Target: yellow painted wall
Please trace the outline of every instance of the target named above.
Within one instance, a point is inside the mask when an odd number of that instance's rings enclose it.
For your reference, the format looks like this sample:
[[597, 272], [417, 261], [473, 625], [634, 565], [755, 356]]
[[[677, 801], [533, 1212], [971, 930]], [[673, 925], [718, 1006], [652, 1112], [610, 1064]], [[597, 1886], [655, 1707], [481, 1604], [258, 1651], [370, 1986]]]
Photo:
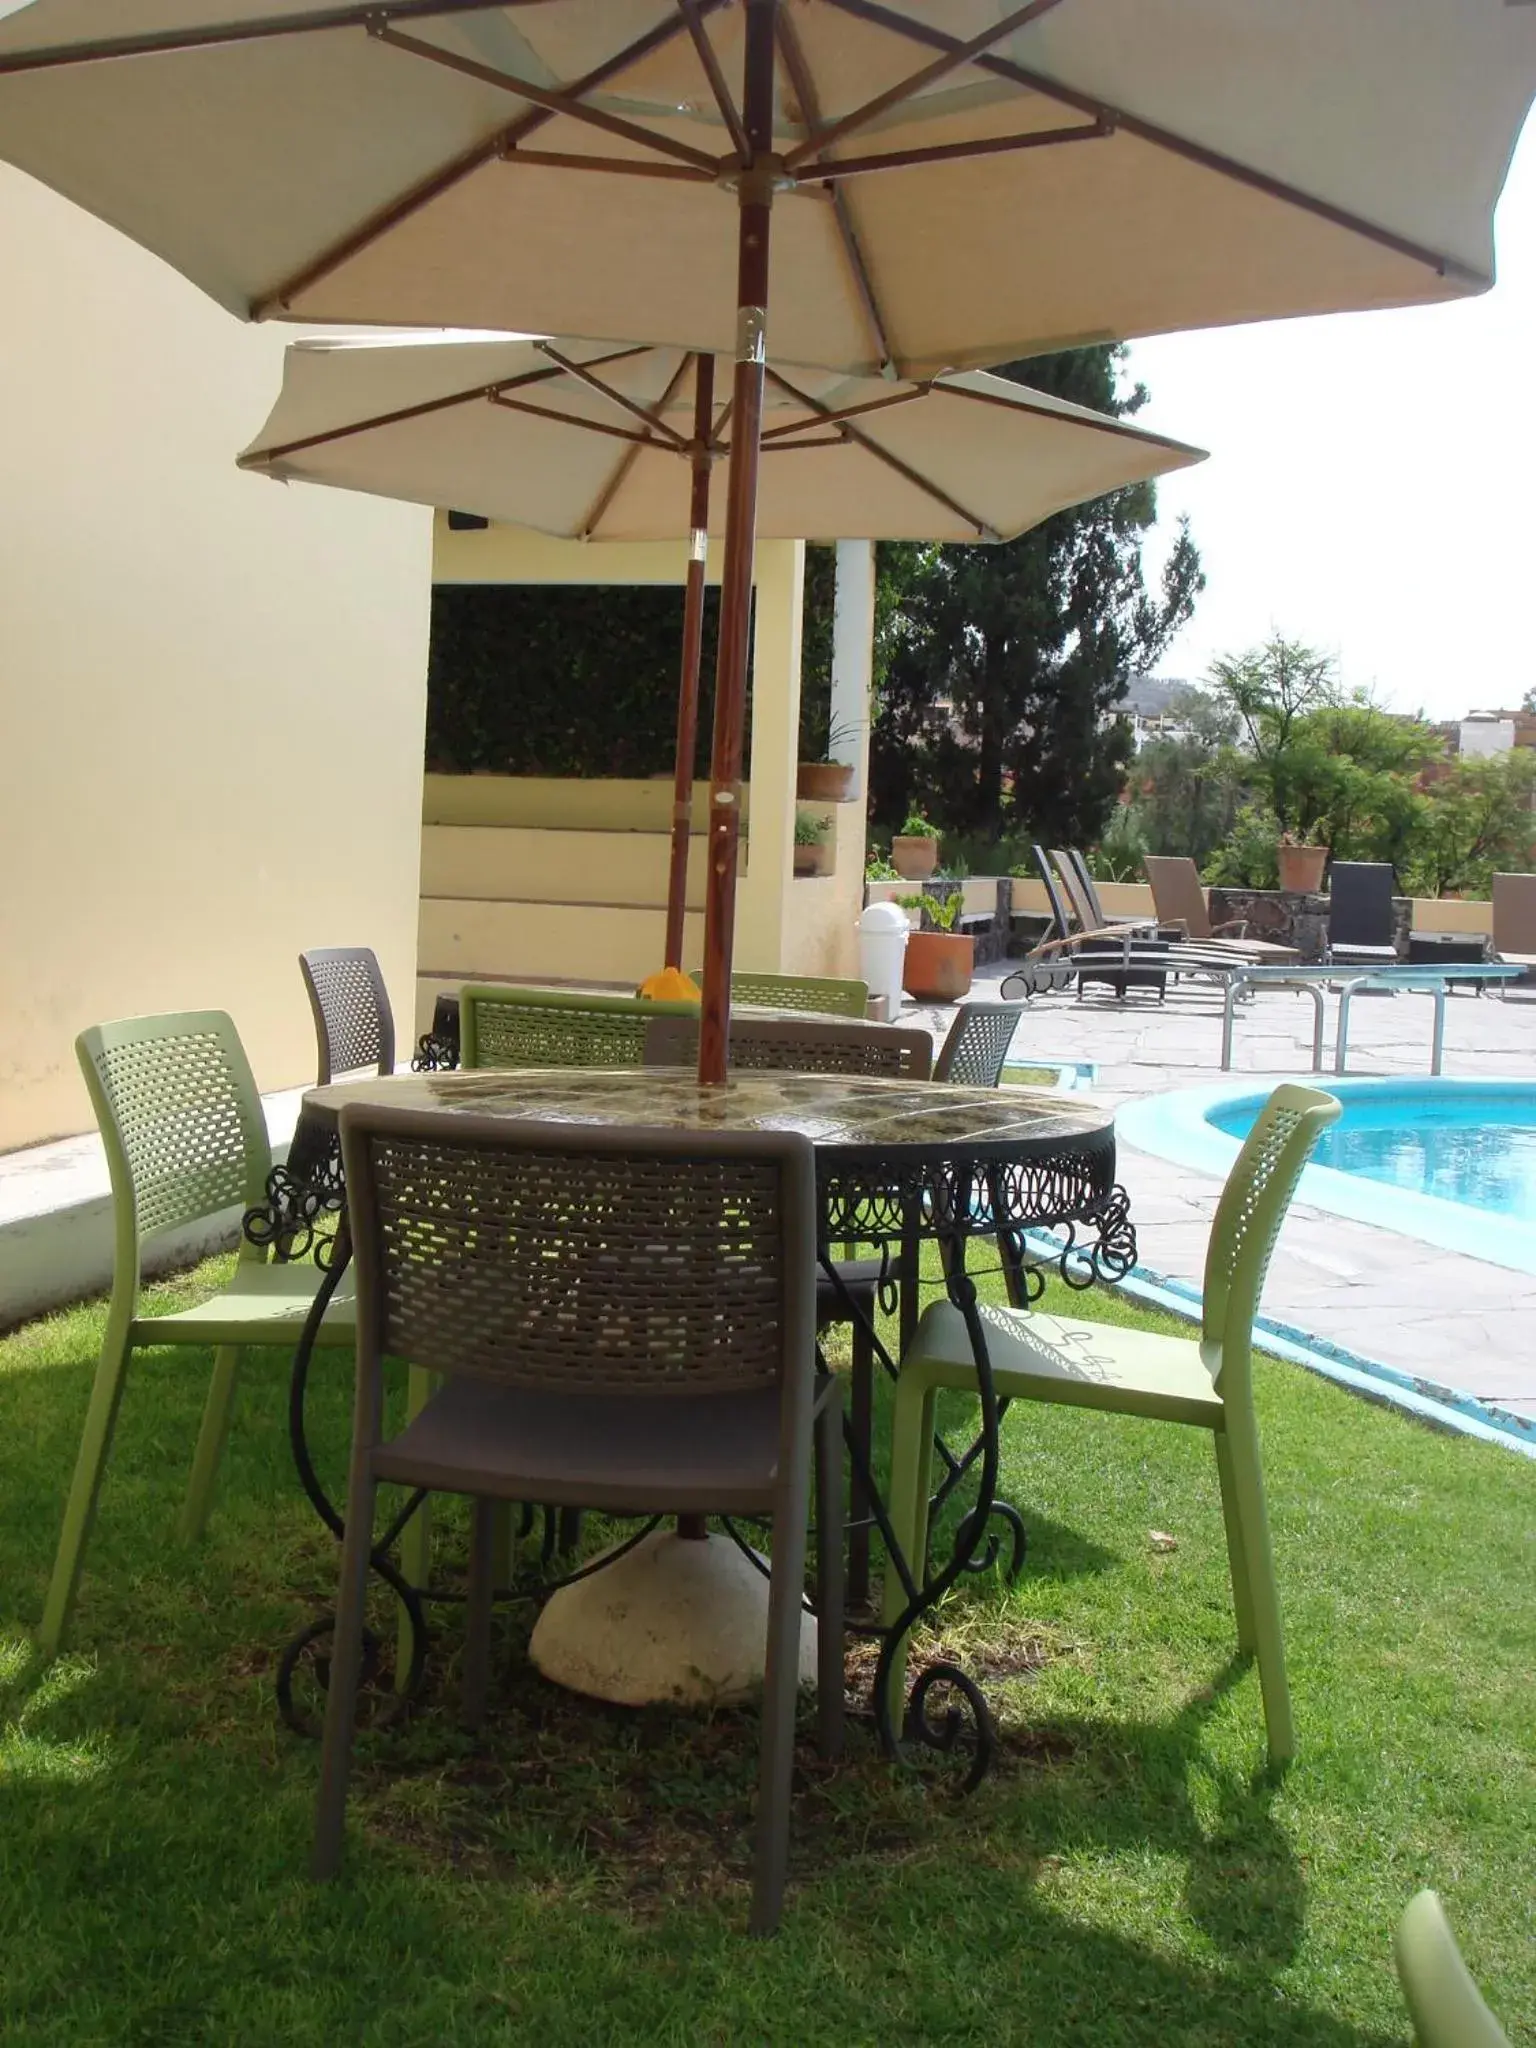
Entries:
[[[425, 783], [417, 1016], [424, 1029], [436, 991], [471, 973], [538, 981], [632, 984], [661, 963], [671, 799], [670, 778], [634, 782], [433, 775]], [[738, 877], [735, 965], [759, 971], [854, 972], [863, 860], [863, 807], [837, 806], [838, 873], [821, 881], [793, 879], [794, 776], [798, 722], [804, 544], [780, 541], [758, 545], [752, 659], [752, 742], [743, 810], [750, 828]], [[456, 533], [439, 517], [434, 538], [434, 577], [442, 582], [669, 583], [681, 586], [688, 564], [683, 543], [566, 543], [504, 526]], [[689, 907], [703, 905], [707, 786], [694, 790], [696, 841], [690, 866]], [[685, 926], [685, 966], [696, 966], [702, 955], [702, 917], [694, 912]], [[722, 550], [712, 549], [708, 574], [717, 581]]]
[[376, 947], [404, 1022], [415, 968], [430, 514], [347, 493], [282, 486], [235, 471], [234, 456], [269, 409], [290, 331], [244, 328], [150, 256], [19, 173], [0, 166], [0, 268], [7, 282], [0, 339], [0, 961], [0, 1150], [91, 1127], [71, 1040], [91, 1020], [204, 1005], [232, 1012], [264, 1088], [313, 1077], [313, 1031], [294, 956], [303, 945], [363, 942]]

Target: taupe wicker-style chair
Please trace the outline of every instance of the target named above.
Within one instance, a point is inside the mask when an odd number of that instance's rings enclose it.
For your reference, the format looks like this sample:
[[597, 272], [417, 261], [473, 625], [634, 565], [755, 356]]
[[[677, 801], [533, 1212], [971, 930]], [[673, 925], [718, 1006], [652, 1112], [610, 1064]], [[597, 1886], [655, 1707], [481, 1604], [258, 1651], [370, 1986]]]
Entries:
[[1010, 1047], [1024, 1008], [1024, 1004], [976, 999], [961, 1003], [933, 1067], [933, 1080], [974, 1087], [996, 1087], [1000, 1081]]
[[[752, 1928], [767, 1933], [778, 1923], [785, 1878], [812, 1441], [817, 1469], [818, 1538], [818, 1733], [824, 1754], [841, 1746], [843, 1701], [841, 1412], [837, 1381], [814, 1375], [816, 1196], [811, 1144], [795, 1133], [706, 1134], [564, 1127], [350, 1104], [340, 1118], [358, 1296], [357, 1382], [349, 1493], [313, 1860], [316, 1877], [331, 1877], [340, 1863], [377, 1489], [381, 1481], [462, 1493], [474, 1498], [464, 1708], [472, 1725], [482, 1712], [488, 1677], [493, 1527], [498, 1502], [535, 1500], [622, 1514], [661, 1512], [772, 1516], [773, 1535]], [[398, 1436], [385, 1437], [383, 1367], [387, 1355], [443, 1377], [443, 1384]]]
[[[807, 1016], [781, 1019], [731, 1018], [727, 1065], [734, 1070], [782, 1071], [821, 1074], [835, 1073], [923, 1081], [932, 1077], [933, 1047], [930, 1035], [921, 1029]], [[652, 1018], [644, 1034], [646, 1065], [691, 1066], [697, 1058], [698, 1023], [696, 1014]]]
[[299, 963], [314, 1017], [318, 1049], [317, 1085], [326, 1086], [336, 1075], [373, 1067], [381, 1076], [393, 1073], [395, 1064], [395, 1030], [388, 993], [376, 955], [370, 947], [309, 949], [300, 953]]
[[[880, 1024], [814, 1019], [748, 1019], [732, 1017], [727, 1060], [729, 1069], [835, 1073], [924, 1081], [932, 1075], [933, 1046], [927, 1031]], [[851, 1423], [867, 1467], [872, 1444], [874, 1359], [870, 1330], [876, 1312], [883, 1262], [876, 1258], [838, 1260], [837, 1273], [850, 1298], [847, 1304], [829, 1276], [820, 1275], [817, 1290], [818, 1328], [851, 1323]], [[848, 1599], [855, 1606], [868, 1599], [871, 1502], [856, 1472], [853, 1485], [848, 1556]], [[692, 1065], [696, 1058], [698, 1024], [692, 1017], [653, 1019], [645, 1034], [647, 1065]]]

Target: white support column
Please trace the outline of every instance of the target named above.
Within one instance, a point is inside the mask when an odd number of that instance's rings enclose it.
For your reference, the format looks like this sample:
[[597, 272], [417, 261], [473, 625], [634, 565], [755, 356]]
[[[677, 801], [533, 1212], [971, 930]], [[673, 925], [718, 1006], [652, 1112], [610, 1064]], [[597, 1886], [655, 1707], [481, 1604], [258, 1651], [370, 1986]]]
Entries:
[[832, 676], [830, 705], [831, 727], [847, 736], [837, 757], [852, 760], [855, 768], [851, 797], [862, 802], [866, 791], [869, 717], [871, 705], [875, 580], [875, 547], [870, 540], [844, 540], [836, 544]]
[[799, 720], [804, 542], [776, 540], [757, 543], [752, 655], [750, 783], [746, 871], [738, 885], [734, 964], [745, 970], [776, 972], [783, 970], [790, 917]]

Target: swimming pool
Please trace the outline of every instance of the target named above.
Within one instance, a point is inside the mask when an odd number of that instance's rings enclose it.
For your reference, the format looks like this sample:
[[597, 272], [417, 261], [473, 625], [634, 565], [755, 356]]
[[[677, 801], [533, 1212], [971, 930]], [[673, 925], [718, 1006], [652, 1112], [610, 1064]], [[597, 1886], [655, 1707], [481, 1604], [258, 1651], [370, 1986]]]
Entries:
[[[1324, 1136], [1299, 1188], [1299, 1201], [1520, 1271], [1536, 1272], [1536, 1082], [1434, 1078], [1328, 1079], [1318, 1081], [1343, 1104], [1343, 1116]], [[1171, 1092], [1127, 1105], [1117, 1113], [1117, 1130], [1126, 1143], [1223, 1178], [1268, 1094], [1228, 1083], [1216, 1088]]]
[[[1390, 1084], [1369, 1093], [1348, 1092], [1340, 1121], [1324, 1132], [1314, 1155], [1316, 1164], [1414, 1193], [1536, 1223], [1536, 1084], [1498, 1086], [1477, 1094], [1454, 1088], [1447, 1094], [1428, 1094], [1421, 1084]], [[1239, 1139], [1246, 1138], [1264, 1098], [1252, 1095], [1207, 1111], [1208, 1120]]]

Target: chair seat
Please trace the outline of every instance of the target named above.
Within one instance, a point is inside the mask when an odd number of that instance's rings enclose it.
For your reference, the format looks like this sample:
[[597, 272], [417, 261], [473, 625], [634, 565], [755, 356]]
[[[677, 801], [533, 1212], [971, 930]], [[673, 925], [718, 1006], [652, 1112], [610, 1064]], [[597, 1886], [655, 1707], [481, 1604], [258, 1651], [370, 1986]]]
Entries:
[[[1197, 1342], [1134, 1329], [1035, 1312], [984, 1306], [981, 1311], [997, 1392], [1012, 1399], [1038, 1399], [1220, 1428], [1225, 1411]], [[952, 1303], [936, 1301], [925, 1310], [901, 1370], [915, 1369], [936, 1384], [975, 1389], [975, 1365], [964, 1319]]]
[[1398, 956], [1395, 946], [1343, 943], [1329, 947], [1329, 965], [1355, 965], [1366, 966], [1398, 964]]
[[781, 1400], [777, 1387], [732, 1394], [658, 1396], [530, 1391], [459, 1376], [449, 1378], [405, 1430], [378, 1448], [373, 1461], [378, 1477], [433, 1489], [612, 1511], [747, 1512], [771, 1508], [777, 1473]]
[[[295, 1345], [324, 1274], [312, 1262], [295, 1260], [286, 1262], [241, 1262], [230, 1285], [197, 1306], [161, 1316], [136, 1318], [133, 1327], [134, 1342], [146, 1345], [205, 1344]], [[350, 1345], [355, 1340], [356, 1314], [352, 1275], [344, 1274], [324, 1316], [319, 1342]]]

